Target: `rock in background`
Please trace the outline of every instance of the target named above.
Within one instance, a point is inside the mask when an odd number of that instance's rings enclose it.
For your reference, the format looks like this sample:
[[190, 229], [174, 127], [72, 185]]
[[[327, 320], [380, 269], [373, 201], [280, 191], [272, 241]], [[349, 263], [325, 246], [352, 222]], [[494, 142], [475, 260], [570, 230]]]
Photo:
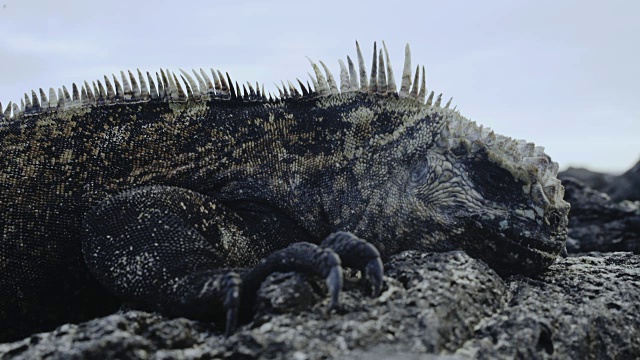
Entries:
[[620, 176], [614, 176], [593, 172], [587, 170], [571, 168], [559, 174], [565, 189], [565, 200], [572, 204], [569, 216], [569, 238], [567, 242], [567, 250], [571, 253], [576, 253], [594, 251], [608, 252], [613, 251], [629, 251], [640, 254], [640, 200], [640, 162]]
[[582, 168], [575, 168], [571, 167], [566, 170], [559, 173], [558, 176], [563, 181], [568, 178], [576, 179], [583, 183], [590, 188], [608, 194], [613, 201], [618, 202], [625, 200], [636, 201], [640, 201], [640, 160], [633, 167], [622, 174], [618, 176], [589, 170]]
[[565, 200], [572, 204], [569, 216], [569, 238], [567, 242], [567, 250], [571, 253], [576, 253], [594, 251], [608, 252], [613, 251], [629, 251], [640, 254], [640, 202], [625, 200], [618, 202], [612, 200], [607, 194], [599, 192], [588, 187], [579, 181], [571, 178], [562, 180], [565, 187]]
[[609, 183], [603, 190], [605, 192], [609, 194], [614, 201], [630, 200], [633, 201], [640, 201], [640, 160], [634, 166], [623, 174], [612, 179]]
[[568, 169], [563, 171], [559, 172], [558, 176], [563, 182], [567, 179], [570, 178], [578, 180], [588, 187], [601, 192], [609, 185], [616, 176], [610, 174], [592, 171], [588, 169], [584, 168], [579, 168], [569, 167]]

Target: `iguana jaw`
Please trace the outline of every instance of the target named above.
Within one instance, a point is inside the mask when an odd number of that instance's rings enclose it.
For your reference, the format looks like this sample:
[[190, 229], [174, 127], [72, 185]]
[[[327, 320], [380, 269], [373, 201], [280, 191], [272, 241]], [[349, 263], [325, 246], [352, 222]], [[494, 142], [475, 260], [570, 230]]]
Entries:
[[[566, 214], [561, 214], [550, 219], [545, 218], [546, 223], [541, 226], [538, 219], [532, 219], [515, 215], [506, 218], [495, 217], [491, 219], [484, 217], [468, 223], [468, 231], [460, 235], [468, 252], [487, 262], [493, 269], [502, 274], [531, 274], [541, 270], [552, 264], [564, 248], [566, 237], [566, 219]], [[474, 244], [479, 244], [475, 248]]]

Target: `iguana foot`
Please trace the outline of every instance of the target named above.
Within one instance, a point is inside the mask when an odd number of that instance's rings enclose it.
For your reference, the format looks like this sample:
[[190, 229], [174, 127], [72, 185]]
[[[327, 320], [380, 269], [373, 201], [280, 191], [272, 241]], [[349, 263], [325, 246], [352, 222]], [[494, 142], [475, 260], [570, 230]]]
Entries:
[[[339, 305], [339, 296], [343, 283], [343, 277], [342, 266], [356, 269], [363, 272], [365, 281], [371, 283], [373, 296], [379, 295], [383, 280], [383, 267], [379, 251], [371, 244], [347, 232], [337, 232], [330, 235], [322, 242], [321, 246], [306, 242], [294, 243], [286, 248], [274, 252], [263, 259], [252, 269], [243, 275], [242, 309], [253, 309], [258, 288], [268, 275], [274, 272], [296, 271], [316, 274], [325, 278], [330, 298], [328, 311]], [[227, 319], [227, 330], [230, 323], [234, 328], [236, 319]]]
[[308, 242], [297, 242], [285, 248], [272, 253], [262, 260], [252, 269], [247, 272], [243, 277], [243, 300], [246, 307], [253, 306], [258, 288], [267, 276], [274, 272], [281, 272], [292, 271], [312, 273], [321, 276], [325, 277], [331, 300], [329, 305], [329, 309], [335, 308], [339, 302], [339, 294], [342, 288], [343, 280], [342, 274], [341, 259], [332, 249], [324, 248]]
[[375, 246], [368, 242], [357, 237], [351, 233], [347, 232], [335, 232], [327, 237], [322, 243], [321, 246], [332, 249], [339, 255], [344, 267], [353, 268], [361, 271], [364, 275], [364, 280], [369, 282], [372, 288], [372, 296], [379, 296], [383, 282], [384, 269], [379, 252]]

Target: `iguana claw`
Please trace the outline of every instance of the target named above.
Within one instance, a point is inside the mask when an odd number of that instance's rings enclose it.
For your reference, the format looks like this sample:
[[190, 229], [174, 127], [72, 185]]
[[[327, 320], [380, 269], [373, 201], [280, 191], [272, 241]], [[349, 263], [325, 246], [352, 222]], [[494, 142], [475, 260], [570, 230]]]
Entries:
[[334, 309], [338, 306], [339, 302], [339, 294], [342, 288], [343, 282], [343, 274], [341, 265], [337, 265], [332, 267], [327, 277], [326, 276], [326, 281], [329, 291], [331, 297], [331, 301], [328, 310]]
[[383, 280], [384, 268], [381, 259], [378, 257], [369, 261], [365, 269], [365, 277], [372, 286], [372, 296], [375, 297], [379, 296], [383, 284]]
[[226, 312], [225, 336], [230, 336], [236, 329], [238, 321], [238, 312], [240, 304], [240, 300], [242, 280], [238, 274], [234, 272], [227, 273], [222, 280], [222, 285], [224, 289], [225, 297], [223, 302], [223, 306]]
[[379, 251], [375, 246], [368, 242], [357, 237], [351, 233], [347, 232], [335, 232], [327, 237], [322, 243], [322, 246], [332, 249], [339, 255], [344, 267], [354, 268], [363, 272], [365, 278], [371, 285], [373, 289], [372, 295], [377, 296], [380, 292], [382, 286], [384, 270]]

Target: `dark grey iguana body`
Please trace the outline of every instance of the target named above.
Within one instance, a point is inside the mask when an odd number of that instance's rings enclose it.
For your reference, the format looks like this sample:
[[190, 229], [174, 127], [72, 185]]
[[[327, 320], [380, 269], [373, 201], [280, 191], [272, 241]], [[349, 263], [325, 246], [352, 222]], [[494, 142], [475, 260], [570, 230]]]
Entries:
[[253, 267], [263, 258], [295, 242], [319, 243], [336, 231], [349, 231], [375, 245], [383, 259], [406, 248], [437, 252], [461, 248], [504, 273], [529, 273], [548, 267], [565, 245], [568, 204], [562, 200], [563, 189], [556, 177], [557, 167], [539, 146], [497, 135], [464, 119], [458, 112], [432, 104], [433, 92], [425, 105], [425, 85], [418, 86], [418, 73], [410, 90], [410, 59], [405, 64], [402, 87], [397, 93], [389, 65], [385, 70], [382, 51], [378, 62], [375, 54], [370, 82], [360, 60], [360, 83], [349, 58], [349, 69], [342, 68], [340, 93], [332, 77], [325, 78], [315, 67], [314, 91], [301, 97], [293, 87], [279, 98], [267, 100], [260, 91], [229, 88], [220, 75], [211, 82], [204, 73], [196, 74], [199, 84], [185, 80], [186, 93], [173, 75], [159, 77], [158, 86], [140, 76], [140, 86], [123, 76], [124, 88], [119, 83], [74, 89], [74, 93], [27, 98], [25, 108], [6, 111], [0, 122], [0, 339], [7, 340], [68, 321], [77, 321], [112, 310], [117, 300], [100, 286], [84, 263], [113, 294], [179, 315], [200, 316], [190, 310], [200, 307], [222, 308], [220, 296], [196, 305], [203, 293], [220, 286], [228, 269]]

